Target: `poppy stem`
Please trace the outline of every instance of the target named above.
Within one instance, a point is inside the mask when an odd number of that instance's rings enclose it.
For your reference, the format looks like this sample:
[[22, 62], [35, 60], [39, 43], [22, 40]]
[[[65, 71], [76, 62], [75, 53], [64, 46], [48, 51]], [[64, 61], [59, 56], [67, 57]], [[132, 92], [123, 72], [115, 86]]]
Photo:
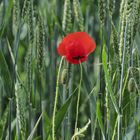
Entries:
[[54, 108], [53, 112], [52, 125], [52, 140], [55, 140], [55, 122], [57, 107], [58, 97], [59, 85], [60, 73], [62, 65], [62, 64], [64, 57], [62, 57], [60, 62], [57, 76], [56, 87], [56, 92], [55, 97]]
[[78, 117], [79, 107], [80, 97], [81, 91], [80, 93], [81, 88], [82, 78], [82, 72], [83, 74], [82, 70], [83, 72], [82, 68], [82, 64], [80, 62], [80, 80], [79, 84], [78, 95], [77, 104], [76, 111], [76, 115], [75, 128], [75, 134], [77, 131], [77, 125]]

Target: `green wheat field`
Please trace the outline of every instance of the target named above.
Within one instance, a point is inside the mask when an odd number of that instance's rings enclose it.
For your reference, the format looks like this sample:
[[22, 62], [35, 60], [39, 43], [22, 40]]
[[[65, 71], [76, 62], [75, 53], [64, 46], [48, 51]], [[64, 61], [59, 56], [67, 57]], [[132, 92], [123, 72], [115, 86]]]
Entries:
[[[0, 140], [140, 140], [140, 0], [0, 0]], [[59, 45], [66, 36], [75, 32], [86, 32], [96, 43], [96, 49], [88, 55], [88, 59], [83, 62], [79, 61], [86, 56], [75, 56], [71, 59], [79, 60], [77, 64], [70, 63], [65, 56], [61, 56], [58, 52]], [[86, 49], [87, 42], [83, 39], [83, 45]], [[80, 50], [76, 49], [77, 53], [82, 52], [82, 47]]]

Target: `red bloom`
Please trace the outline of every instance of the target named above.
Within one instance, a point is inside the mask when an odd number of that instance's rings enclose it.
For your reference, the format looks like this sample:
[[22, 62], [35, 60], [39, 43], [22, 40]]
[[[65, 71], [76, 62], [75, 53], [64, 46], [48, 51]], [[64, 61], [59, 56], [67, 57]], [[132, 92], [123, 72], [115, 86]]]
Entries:
[[58, 48], [58, 53], [63, 56], [65, 56], [67, 60], [71, 63], [76, 64], [78, 64], [87, 60], [88, 59], [88, 55], [95, 50], [96, 46], [96, 44], [94, 40], [85, 32], [74, 32], [76, 33], [72, 33], [68, 35], [63, 39]]

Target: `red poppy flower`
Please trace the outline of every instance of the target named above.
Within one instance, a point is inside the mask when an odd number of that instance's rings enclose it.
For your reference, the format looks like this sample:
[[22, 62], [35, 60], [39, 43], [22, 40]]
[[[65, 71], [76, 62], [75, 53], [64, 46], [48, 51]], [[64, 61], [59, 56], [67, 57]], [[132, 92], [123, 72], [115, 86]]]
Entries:
[[90, 53], [94, 51], [96, 47], [96, 44], [94, 40], [85, 32], [76, 32], [69, 34], [65, 37], [64, 38], [60, 44], [58, 48], [58, 53], [61, 55], [66, 57], [66, 58], [69, 62], [74, 64], [78, 64], [87, 60]]

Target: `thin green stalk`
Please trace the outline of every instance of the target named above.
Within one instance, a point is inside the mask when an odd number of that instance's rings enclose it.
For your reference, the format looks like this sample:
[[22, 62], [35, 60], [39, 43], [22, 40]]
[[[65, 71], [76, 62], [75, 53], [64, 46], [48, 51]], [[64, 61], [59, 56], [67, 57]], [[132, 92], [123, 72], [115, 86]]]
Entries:
[[[68, 111], [68, 116], [67, 129], [67, 134], [68, 132], [67, 139], [69, 140], [71, 138], [72, 134], [71, 129], [72, 131], [71, 127], [72, 123], [71, 125], [72, 117], [72, 106], [71, 103]], [[72, 64], [71, 69], [70, 76], [69, 85], [68, 84], [69, 88], [68, 94], [70, 95], [68, 95], [69, 97], [72, 95], [73, 91], [73, 82], [74, 72], [74, 68]]]
[[[83, 104], [80, 106], [80, 108], [83, 108], [83, 106], [89, 101], [90, 102], [91, 100], [90, 99], [91, 99], [91, 97], [93, 96], [93, 94], [95, 94], [96, 90], [95, 85], [90, 92], [87, 97], [84, 99]], [[89, 100], [90, 100], [90, 101]]]
[[[104, 41], [104, 32], [103, 34], [104, 30], [102, 25], [101, 27], [101, 42], [100, 51], [100, 55], [99, 62], [102, 63], [102, 54]], [[100, 91], [98, 92], [102, 93], [102, 84], [101, 80], [102, 82], [102, 77], [103, 73], [102, 64], [100, 67], [100, 74], [99, 72], [100, 80]]]
[[62, 66], [63, 58], [65, 57], [62, 57], [60, 63], [57, 76], [56, 87], [56, 92], [54, 106], [53, 114], [52, 123], [52, 140], [55, 140], [55, 120], [57, 107], [58, 97], [59, 86], [60, 72]]
[[77, 131], [77, 123], [78, 119], [79, 107], [80, 97], [81, 91], [80, 93], [81, 89], [82, 77], [82, 72], [83, 74], [82, 69], [82, 64], [80, 62], [80, 73], [81, 71], [80, 76], [80, 81], [79, 85], [78, 94], [77, 104], [76, 111], [76, 115], [75, 128], [75, 134]]
[[122, 139], [121, 138], [120, 132], [121, 133], [122, 120], [120, 115], [118, 115], [118, 128], [117, 133], [118, 131], [117, 137], [118, 135], [118, 140]]
[[[63, 91], [62, 104], [64, 104], [66, 100], [69, 90], [69, 86], [70, 72], [70, 64], [67, 62], [66, 61], [64, 68], [62, 72], [61, 79], [61, 81], [63, 85]], [[68, 115], [67, 113], [63, 121], [62, 126], [62, 133], [61, 131], [62, 135], [62, 140], [68, 139], [67, 138], [67, 132], [70, 132], [66, 129], [68, 129], [66, 121], [67, 123], [68, 121]]]
[[[62, 140], [65, 140], [66, 132], [65, 134], [66, 130], [66, 117], [65, 117], [62, 124]], [[64, 104], [65, 103], [67, 90], [66, 87], [67, 89], [67, 85], [65, 85], [67, 84], [63, 85], [63, 96], [62, 103]]]
[[9, 125], [8, 123], [9, 127], [9, 140], [12, 140], [12, 132], [11, 128], [12, 116], [12, 106], [13, 98], [9, 98], [9, 123], [8, 121]]
[[42, 115], [43, 117], [43, 112], [42, 112], [36, 123], [33, 128], [30, 134], [27, 139], [28, 140], [32, 140], [35, 133], [35, 131], [36, 131], [40, 121], [41, 121]]
[[[120, 111], [119, 109], [120, 113], [122, 113], [121, 107], [122, 105], [122, 96], [123, 84], [124, 72], [125, 60], [126, 46], [126, 39], [127, 33], [126, 35], [127, 31], [128, 23], [127, 21], [125, 29], [124, 44], [123, 55], [121, 67], [121, 73], [120, 88], [119, 103], [119, 107]], [[118, 120], [118, 140], [122, 139], [121, 138], [120, 136], [122, 135], [120, 135], [121, 133], [122, 118], [120, 114], [119, 113]]]
[[96, 136], [96, 132], [97, 124], [97, 116], [96, 116], [94, 124], [93, 132], [92, 136], [92, 140], [94, 140]]
[[113, 128], [113, 133], [112, 140], [115, 140], [116, 132], [118, 122], [118, 118], [117, 116], [115, 123], [114, 130]]
[[[42, 97], [43, 99], [42, 95], [43, 91], [41, 90], [43, 89], [42, 86], [42, 76], [40, 71], [39, 74], [39, 79], [41, 87], [39, 90], [39, 95], [40, 97], [39, 98], [40, 102], [39, 100], [40, 104], [40, 112], [42, 112]], [[42, 119], [41, 117], [40, 126], [40, 132], [42, 136], [43, 134], [43, 128]]]
[[109, 94], [107, 90], [105, 98], [106, 102], [106, 117], [105, 115], [106, 119], [106, 134], [107, 138], [110, 138], [110, 129], [109, 131], [110, 125], [110, 112], [109, 99]]
[[94, 130], [93, 126], [95, 125], [95, 121], [94, 123], [95, 119], [94, 118], [96, 115], [94, 111], [95, 109], [94, 103], [96, 102], [95, 99], [94, 95], [91, 99], [91, 94], [92, 96], [91, 92], [92, 94], [95, 88], [93, 88], [88, 97], [90, 98], [88, 98], [89, 100], [90, 113], [91, 121], [91, 137], [95, 136], [94, 135]]
[[[101, 111], [103, 118], [104, 116], [104, 106], [103, 108], [102, 104], [104, 104], [105, 100], [105, 95], [103, 94], [104, 90], [104, 82], [105, 84], [103, 77], [102, 79], [103, 75], [103, 68], [101, 64], [100, 68], [100, 74], [99, 72], [100, 80], [99, 78], [100, 82], [100, 86], [99, 95], [99, 99], [101, 104]], [[102, 24], [101, 27], [101, 39], [100, 54], [100, 58], [99, 59], [100, 63], [102, 63], [103, 59], [102, 61], [102, 55], [104, 43], [104, 29]], [[104, 119], [103, 122], [104, 124]], [[102, 131], [101, 133], [103, 134]]]
[[[46, 140], [47, 139], [46, 128], [45, 130], [46, 126], [45, 128], [46, 123], [45, 119], [45, 115], [42, 115], [42, 140]], [[41, 103], [42, 111], [43, 112], [47, 111], [46, 110], [46, 101], [44, 100], [42, 100], [42, 105]]]

